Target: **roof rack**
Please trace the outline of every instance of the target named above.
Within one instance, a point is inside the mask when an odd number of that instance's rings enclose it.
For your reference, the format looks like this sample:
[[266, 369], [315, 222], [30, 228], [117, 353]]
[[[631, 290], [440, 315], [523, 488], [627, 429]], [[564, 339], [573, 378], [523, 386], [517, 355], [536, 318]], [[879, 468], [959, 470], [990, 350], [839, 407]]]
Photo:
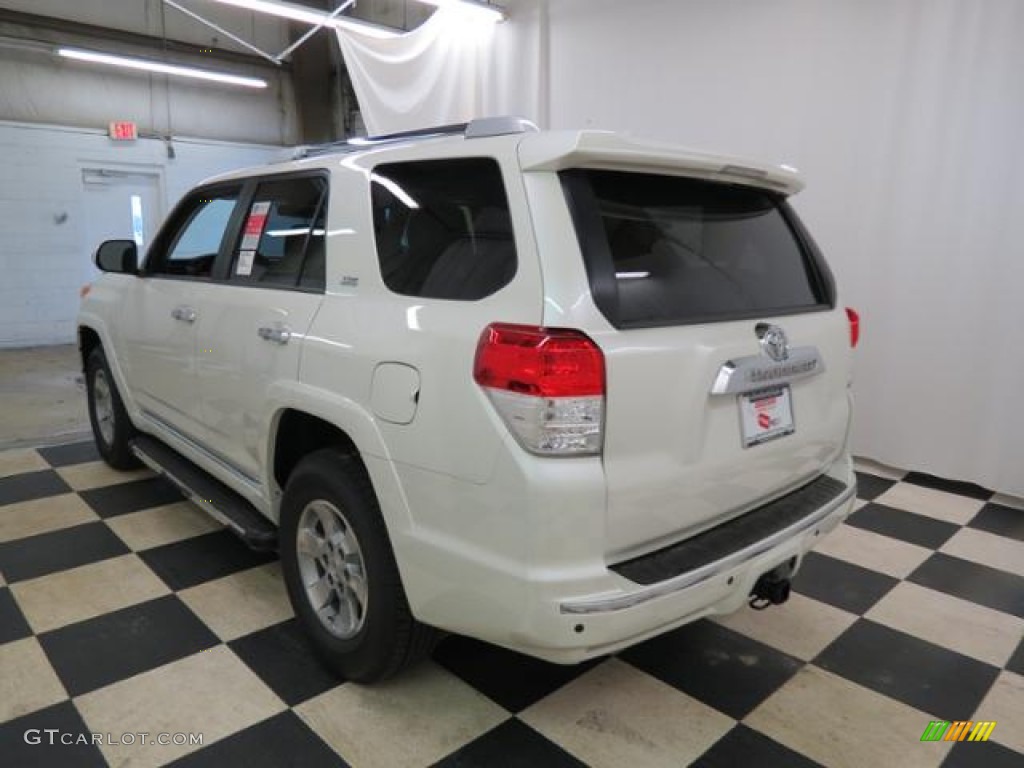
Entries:
[[452, 124], [370, 137], [349, 138], [348, 140], [300, 147], [296, 150], [295, 159], [333, 153], [348, 153], [371, 147], [412, 140], [462, 135], [467, 139], [473, 139], [531, 132], [539, 130], [534, 123], [521, 117], [509, 116], [476, 118], [468, 123]]

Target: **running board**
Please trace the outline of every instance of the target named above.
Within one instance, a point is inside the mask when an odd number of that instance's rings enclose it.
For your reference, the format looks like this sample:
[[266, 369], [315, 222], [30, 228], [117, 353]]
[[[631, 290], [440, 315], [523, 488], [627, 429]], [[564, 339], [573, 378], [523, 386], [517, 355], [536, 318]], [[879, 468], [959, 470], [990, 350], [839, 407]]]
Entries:
[[136, 456], [146, 465], [175, 484], [193, 503], [233, 531], [252, 549], [261, 551], [277, 549], [277, 528], [243, 497], [159, 440], [145, 435], [140, 435], [132, 441], [131, 447]]

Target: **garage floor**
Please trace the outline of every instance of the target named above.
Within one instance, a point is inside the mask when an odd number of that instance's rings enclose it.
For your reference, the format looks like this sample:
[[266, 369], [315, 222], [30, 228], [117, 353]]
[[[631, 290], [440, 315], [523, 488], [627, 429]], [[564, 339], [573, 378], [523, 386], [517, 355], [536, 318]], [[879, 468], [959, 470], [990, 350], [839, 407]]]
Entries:
[[37, 445], [85, 438], [89, 428], [78, 347], [74, 344], [18, 349], [0, 349], [0, 401], [4, 405], [0, 411], [0, 450], [20, 445]]
[[[118, 474], [100, 464], [89, 442], [42, 449], [0, 452], [0, 741], [4, 765], [100, 765], [279, 766], [559, 766], [735, 766], [1021, 766], [1024, 756], [1024, 512], [991, 502], [987, 491], [914, 474], [897, 479], [862, 473], [860, 510], [806, 560], [791, 601], [780, 608], [700, 622], [608, 659], [578, 667], [554, 667], [460, 637], [444, 641], [427, 664], [384, 686], [366, 688], [334, 679], [312, 658], [287, 604], [276, 561], [253, 553], [148, 473]], [[27, 729], [58, 729], [67, 741], [93, 732], [115, 742], [167, 733], [202, 733], [204, 746], [50, 745], [25, 743]], [[920, 743], [922, 732], [934, 720], [996, 720], [988, 743]]]

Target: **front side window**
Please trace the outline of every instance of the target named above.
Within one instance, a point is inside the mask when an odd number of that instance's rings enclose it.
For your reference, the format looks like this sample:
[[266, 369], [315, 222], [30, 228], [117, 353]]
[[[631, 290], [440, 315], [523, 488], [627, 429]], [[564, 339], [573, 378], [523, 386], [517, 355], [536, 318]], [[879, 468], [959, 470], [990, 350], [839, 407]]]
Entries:
[[235, 187], [214, 193], [208, 192], [199, 192], [183, 206], [179, 220], [181, 224], [176, 230], [164, 257], [153, 259], [149, 269], [150, 274], [206, 278], [210, 277], [239, 195], [239, 188]]
[[396, 163], [377, 166], [371, 176], [375, 236], [382, 278], [389, 289], [402, 295], [453, 300], [478, 300], [494, 293], [507, 284], [516, 272], [517, 258], [508, 201], [499, 165], [495, 160], [486, 158], [455, 159]]
[[230, 279], [235, 282], [273, 287], [295, 287], [322, 291], [325, 283], [325, 238], [327, 183], [320, 176], [262, 181], [258, 184], [243, 223], [231, 268]]

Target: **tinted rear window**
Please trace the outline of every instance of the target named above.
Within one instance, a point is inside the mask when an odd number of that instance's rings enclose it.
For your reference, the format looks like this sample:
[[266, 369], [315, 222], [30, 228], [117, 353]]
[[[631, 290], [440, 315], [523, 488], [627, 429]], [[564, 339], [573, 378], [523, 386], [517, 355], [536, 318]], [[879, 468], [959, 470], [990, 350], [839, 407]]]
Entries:
[[382, 277], [389, 289], [402, 295], [455, 300], [477, 300], [492, 294], [507, 284], [516, 273], [517, 259], [507, 196], [498, 162], [487, 157], [384, 164], [377, 166], [371, 175], [374, 228]]
[[671, 325], [795, 313], [830, 305], [829, 277], [806, 241], [798, 233], [794, 215], [779, 195], [753, 188], [671, 176], [596, 170], [574, 170], [561, 174], [582, 247], [595, 301], [613, 324], [621, 328]]

